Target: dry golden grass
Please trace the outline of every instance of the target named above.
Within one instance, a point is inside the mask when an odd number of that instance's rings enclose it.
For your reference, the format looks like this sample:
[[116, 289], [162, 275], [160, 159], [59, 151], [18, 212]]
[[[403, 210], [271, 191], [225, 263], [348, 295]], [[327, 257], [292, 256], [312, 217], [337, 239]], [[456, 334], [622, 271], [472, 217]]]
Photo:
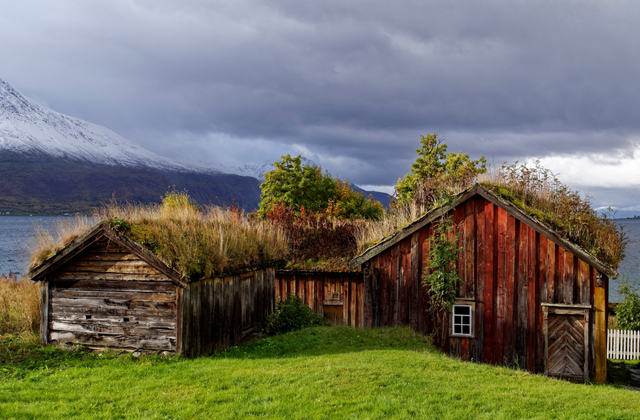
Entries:
[[[624, 257], [625, 248], [628, 240], [620, 227], [615, 224], [610, 216], [598, 214], [592, 207], [589, 197], [584, 198], [564, 185], [548, 170], [543, 168], [536, 162], [534, 166], [521, 165], [517, 163], [490, 168], [485, 174], [478, 175], [477, 182], [489, 188], [527, 213], [547, 225], [569, 241], [576, 243], [602, 261], [616, 267]], [[441, 186], [429, 186], [428, 182], [416, 192], [416, 198], [413, 203], [392, 207], [380, 221], [364, 221], [357, 233], [358, 254], [424, 214], [446, 202], [447, 197], [455, 196], [473, 184], [463, 183]]]
[[398, 205], [385, 212], [383, 218], [377, 221], [369, 220], [363, 220], [356, 231], [357, 251], [358, 255], [368, 248], [376, 244], [399, 229], [407, 225], [426, 213], [429, 209], [424, 205], [420, 205], [413, 202], [402, 205]]
[[423, 180], [416, 190], [413, 201], [405, 203], [399, 202], [392, 204], [391, 208], [385, 212], [383, 218], [377, 221], [364, 220], [356, 236], [358, 247], [358, 253], [364, 252], [369, 247], [379, 242], [399, 229], [409, 224], [428, 212], [428, 211], [447, 203], [450, 199], [473, 185], [474, 178], [463, 181], [452, 180], [440, 182], [437, 186]]
[[95, 218], [81, 216], [60, 218], [56, 221], [52, 230], [46, 229], [40, 225], [34, 224], [34, 233], [28, 243], [31, 256], [31, 262], [30, 269], [34, 267], [49, 257], [73, 240], [92, 227], [96, 222]]
[[28, 332], [36, 334], [39, 330], [40, 318], [40, 289], [39, 284], [34, 283], [26, 278], [20, 278], [0, 276], [0, 335], [12, 333], [19, 333]]
[[598, 213], [592, 206], [590, 197], [582, 198], [577, 191], [573, 191], [559, 181], [552, 172], [544, 168], [537, 161], [533, 166], [521, 165], [516, 163], [495, 168], [480, 176], [478, 181], [529, 214], [553, 229], [566, 239], [577, 244], [600, 260], [616, 268], [624, 257], [625, 250], [628, 240], [621, 227], [615, 224], [610, 215]]
[[[254, 266], [284, 258], [287, 250], [287, 242], [283, 231], [269, 220], [248, 220], [241, 211], [212, 206], [200, 210], [185, 193], [168, 193], [161, 205], [137, 205], [113, 203], [99, 210], [95, 218], [75, 219], [75, 223], [61, 224], [54, 236], [40, 229], [31, 252], [33, 268], [94, 225], [96, 220], [106, 221], [115, 229], [149, 249], [168, 265], [174, 268], [186, 277], [207, 277], [247, 266]], [[54, 240], [55, 235], [59, 237], [58, 241]]]

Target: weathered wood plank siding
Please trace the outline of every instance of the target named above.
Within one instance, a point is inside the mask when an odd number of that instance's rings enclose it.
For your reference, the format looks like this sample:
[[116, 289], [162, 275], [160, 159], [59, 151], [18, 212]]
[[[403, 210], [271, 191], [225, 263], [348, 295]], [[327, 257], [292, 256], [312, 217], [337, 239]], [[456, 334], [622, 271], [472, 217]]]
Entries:
[[[364, 296], [365, 287], [362, 273], [298, 272], [276, 271], [275, 292], [276, 299], [284, 300], [290, 294], [297, 296], [315, 312], [326, 317], [334, 324], [361, 327], [365, 325], [364, 319], [371, 316], [371, 303], [365, 305]], [[404, 322], [409, 322], [408, 314], [404, 314]], [[406, 291], [404, 295], [409, 296], [410, 292]]]
[[[449, 317], [444, 313], [441, 325], [436, 326], [435, 316], [428, 312], [428, 297], [421, 283], [425, 265], [429, 252], [427, 240], [431, 233], [431, 226], [427, 225], [374, 257], [363, 265], [364, 280], [363, 287], [364, 296], [355, 298], [363, 302], [362, 327], [406, 325], [426, 335], [435, 333], [436, 345], [453, 356], [487, 363], [521, 367], [533, 372], [543, 372], [542, 304], [593, 305], [597, 271], [566, 249], [510, 214], [506, 210], [479, 196], [475, 196], [463, 202], [451, 213], [460, 233], [461, 252], [458, 268], [463, 280], [459, 287], [458, 296], [475, 301], [474, 338], [457, 337], [448, 339]], [[590, 345], [595, 346], [595, 316], [590, 316], [587, 324]], [[589, 352], [588, 368], [592, 377], [595, 372], [595, 348]]]
[[176, 286], [162, 274], [121, 247], [104, 241], [98, 241], [51, 275], [47, 283], [46, 316], [47, 328], [43, 329], [46, 343], [79, 344], [92, 348], [108, 348], [154, 351], [176, 351]]
[[275, 305], [275, 268], [270, 267], [242, 274], [206, 279], [188, 284], [183, 293], [181, 323], [181, 354], [186, 357], [196, 357], [211, 354], [213, 351], [238, 344], [251, 332], [260, 331], [266, 318], [273, 312]]

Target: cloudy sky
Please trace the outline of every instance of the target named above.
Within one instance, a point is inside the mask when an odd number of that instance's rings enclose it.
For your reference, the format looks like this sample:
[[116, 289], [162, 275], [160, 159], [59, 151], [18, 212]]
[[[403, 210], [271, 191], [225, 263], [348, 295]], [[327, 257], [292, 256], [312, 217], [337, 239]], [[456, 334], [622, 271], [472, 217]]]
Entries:
[[640, 2], [634, 1], [344, 1], [307, 2], [282, 0], [262, 1], [67, 0], [47, 1], [3, 1], [0, 17], [0, 77], [32, 99], [55, 110], [105, 126], [159, 154], [202, 165], [234, 165], [277, 160], [283, 153], [303, 154], [331, 172], [366, 188], [388, 190], [410, 169], [421, 134], [438, 132], [454, 151], [461, 150], [475, 158], [484, 155], [490, 163], [540, 160], [567, 184], [594, 197], [595, 205], [610, 205], [640, 215]]

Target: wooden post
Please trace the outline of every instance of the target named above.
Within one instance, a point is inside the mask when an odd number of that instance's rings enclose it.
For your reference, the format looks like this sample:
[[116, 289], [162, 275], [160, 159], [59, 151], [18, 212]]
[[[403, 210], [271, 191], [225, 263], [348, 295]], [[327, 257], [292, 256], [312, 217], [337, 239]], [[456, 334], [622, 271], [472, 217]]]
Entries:
[[607, 278], [604, 274], [596, 273], [595, 304], [595, 345], [596, 383], [601, 384], [605, 383], [607, 379], [607, 333], [606, 326], [607, 318], [606, 295], [606, 288], [608, 284]]
[[44, 346], [48, 344], [49, 328], [49, 322], [48, 324], [49, 316], [49, 281], [45, 280], [41, 282], [41, 305], [40, 309], [41, 313], [40, 326], [40, 344]]

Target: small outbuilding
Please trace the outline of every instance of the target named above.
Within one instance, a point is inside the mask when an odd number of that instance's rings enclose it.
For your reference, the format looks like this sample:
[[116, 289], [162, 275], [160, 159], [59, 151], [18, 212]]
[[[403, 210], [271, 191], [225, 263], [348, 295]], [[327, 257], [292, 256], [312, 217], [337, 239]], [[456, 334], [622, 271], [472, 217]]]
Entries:
[[326, 318], [334, 325], [346, 325], [356, 327], [362, 327], [362, 319], [364, 307], [364, 282], [362, 273], [355, 271], [311, 271], [278, 269], [275, 274], [276, 278], [275, 282], [276, 300], [284, 300], [290, 295], [297, 296], [316, 313]]
[[214, 277], [186, 277], [163, 262], [149, 250], [103, 222], [76, 239], [31, 270], [29, 274], [32, 280], [42, 283], [40, 344], [80, 345], [95, 349], [111, 349], [160, 353], [173, 352], [189, 357], [211, 354], [215, 350], [237, 344], [249, 333], [261, 330], [265, 318], [273, 312], [275, 304], [275, 263], [242, 267]]
[[[431, 211], [353, 259], [350, 264], [352, 268], [361, 267], [364, 276], [362, 327], [406, 325], [425, 335], [434, 335], [436, 346], [451, 355], [465, 360], [523, 368], [529, 371], [572, 380], [605, 382], [606, 378], [606, 333], [609, 278], [617, 278], [617, 271], [574, 244], [564, 239], [556, 232], [481, 185], [476, 185], [455, 198], [452, 204]], [[422, 285], [423, 274], [429, 257], [429, 239], [433, 233], [435, 223], [440, 217], [451, 217], [458, 227], [460, 248], [458, 268], [461, 279], [452, 311], [438, 317], [429, 312], [430, 304], [426, 290]]]

